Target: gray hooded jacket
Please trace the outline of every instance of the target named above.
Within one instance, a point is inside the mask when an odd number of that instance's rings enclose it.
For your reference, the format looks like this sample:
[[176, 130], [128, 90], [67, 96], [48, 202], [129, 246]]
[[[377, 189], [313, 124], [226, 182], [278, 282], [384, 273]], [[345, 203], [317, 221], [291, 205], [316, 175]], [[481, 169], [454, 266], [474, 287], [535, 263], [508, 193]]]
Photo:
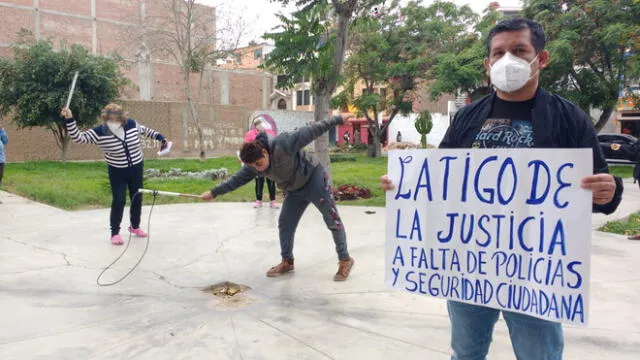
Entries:
[[314, 170], [321, 165], [317, 158], [303, 150], [306, 146], [332, 128], [343, 123], [343, 119], [337, 115], [327, 120], [312, 124], [293, 132], [282, 133], [275, 137], [267, 137], [264, 133], [259, 135], [256, 140], [265, 142], [268, 148], [270, 163], [268, 168], [262, 173], [258, 172], [255, 168], [245, 165], [230, 179], [212, 189], [212, 194], [216, 197], [232, 191], [246, 184], [258, 176], [263, 176], [275, 182], [284, 192], [294, 192], [304, 187], [308, 182]]

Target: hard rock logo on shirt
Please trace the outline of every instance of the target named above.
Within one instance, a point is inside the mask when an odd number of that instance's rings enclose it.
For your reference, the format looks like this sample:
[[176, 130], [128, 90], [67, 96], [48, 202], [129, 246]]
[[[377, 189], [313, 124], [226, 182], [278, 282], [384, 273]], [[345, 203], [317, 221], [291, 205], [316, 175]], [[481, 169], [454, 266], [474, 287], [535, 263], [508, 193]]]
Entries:
[[483, 126], [479, 133], [478, 133], [472, 146], [474, 148], [530, 148], [534, 146], [534, 141], [532, 125], [530, 121], [503, 119], [488, 119]]

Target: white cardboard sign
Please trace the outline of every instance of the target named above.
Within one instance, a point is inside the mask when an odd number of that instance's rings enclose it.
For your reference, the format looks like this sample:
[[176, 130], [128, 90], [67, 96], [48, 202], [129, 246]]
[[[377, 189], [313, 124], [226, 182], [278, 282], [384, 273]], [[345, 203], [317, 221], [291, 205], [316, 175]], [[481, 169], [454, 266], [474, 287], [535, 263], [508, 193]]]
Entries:
[[415, 293], [525, 314], [556, 322], [586, 325], [588, 316], [591, 244], [592, 194], [580, 187], [581, 178], [592, 174], [592, 149], [438, 149], [430, 150], [390, 151], [388, 173], [396, 188], [387, 193], [386, 283], [393, 288]]

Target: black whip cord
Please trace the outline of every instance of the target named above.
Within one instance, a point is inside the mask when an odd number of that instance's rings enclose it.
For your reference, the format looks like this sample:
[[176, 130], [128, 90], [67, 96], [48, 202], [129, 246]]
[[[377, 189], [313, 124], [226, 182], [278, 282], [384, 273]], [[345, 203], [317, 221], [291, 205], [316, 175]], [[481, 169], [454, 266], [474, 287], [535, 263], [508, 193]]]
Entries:
[[[104, 274], [114, 266], [125, 254], [130, 246], [132, 237], [132, 233], [129, 234], [129, 239], [125, 247], [120, 255], [111, 263], [106, 267], [105, 267], [96, 280], [97, 285], [102, 287], [111, 286], [115, 285], [121, 282], [129, 276], [138, 266], [142, 261], [146, 254], [149, 247], [150, 240], [151, 234], [151, 217], [156, 200], [158, 195], [157, 191], [154, 191], [153, 195], [153, 201], [150, 210], [148, 218], [148, 223], [147, 227], [148, 235], [146, 239], [145, 247], [143, 252], [133, 267], [123, 276], [117, 280], [109, 283], [102, 283], [100, 280]], [[141, 192], [136, 192], [132, 198], [131, 203], [136, 199], [136, 197], [141, 195]]]

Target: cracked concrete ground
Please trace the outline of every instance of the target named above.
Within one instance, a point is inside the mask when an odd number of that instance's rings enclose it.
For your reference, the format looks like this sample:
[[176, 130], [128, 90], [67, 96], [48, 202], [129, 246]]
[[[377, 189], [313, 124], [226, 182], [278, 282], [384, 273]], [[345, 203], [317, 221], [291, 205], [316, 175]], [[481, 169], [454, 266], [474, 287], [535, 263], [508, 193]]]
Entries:
[[[66, 212], [0, 192], [0, 284], [0, 360], [18, 359], [386, 359], [395, 358], [448, 360], [449, 326], [444, 300], [391, 291], [384, 286], [384, 208], [340, 207], [348, 233], [350, 250], [356, 261], [351, 278], [343, 284], [331, 281], [337, 265], [331, 237], [313, 208], [303, 217], [296, 241], [296, 274], [275, 279], [266, 278], [263, 273], [279, 260], [275, 211], [266, 208], [255, 211], [250, 204], [200, 204], [157, 206], [152, 216], [150, 249], [137, 271], [114, 287], [97, 287], [96, 277], [123, 249], [110, 246], [107, 237], [108, 210]], [[595, 232], [593, 239], [591, 318], [589, 328], [565, 327], [566, 359], [638, 359], [640, 344], [640, 242], [630, 242], [623, 237]], [[252, 287], [247, 293], [221, 300], [199, 289], [221, 281], [231, 281]], [[504, 322], [498, 322], [489, 359], [514, 359]], [[129, 251], [115, 268], [103, 279], [110, 282], [127, 271], [144, 249], [145, 239], [134, 239]], [[628, 182], [623, 205], [612, 218], [624, 217], [640, 208], [640, 190]], [[597, 214], [593, 217], [594, 228], [611, 219]], [[145, 221], [149, 210], [146, 206], [142, 215]], [[376, 214], [365, 214], [365, 210], [375, 210]]]

